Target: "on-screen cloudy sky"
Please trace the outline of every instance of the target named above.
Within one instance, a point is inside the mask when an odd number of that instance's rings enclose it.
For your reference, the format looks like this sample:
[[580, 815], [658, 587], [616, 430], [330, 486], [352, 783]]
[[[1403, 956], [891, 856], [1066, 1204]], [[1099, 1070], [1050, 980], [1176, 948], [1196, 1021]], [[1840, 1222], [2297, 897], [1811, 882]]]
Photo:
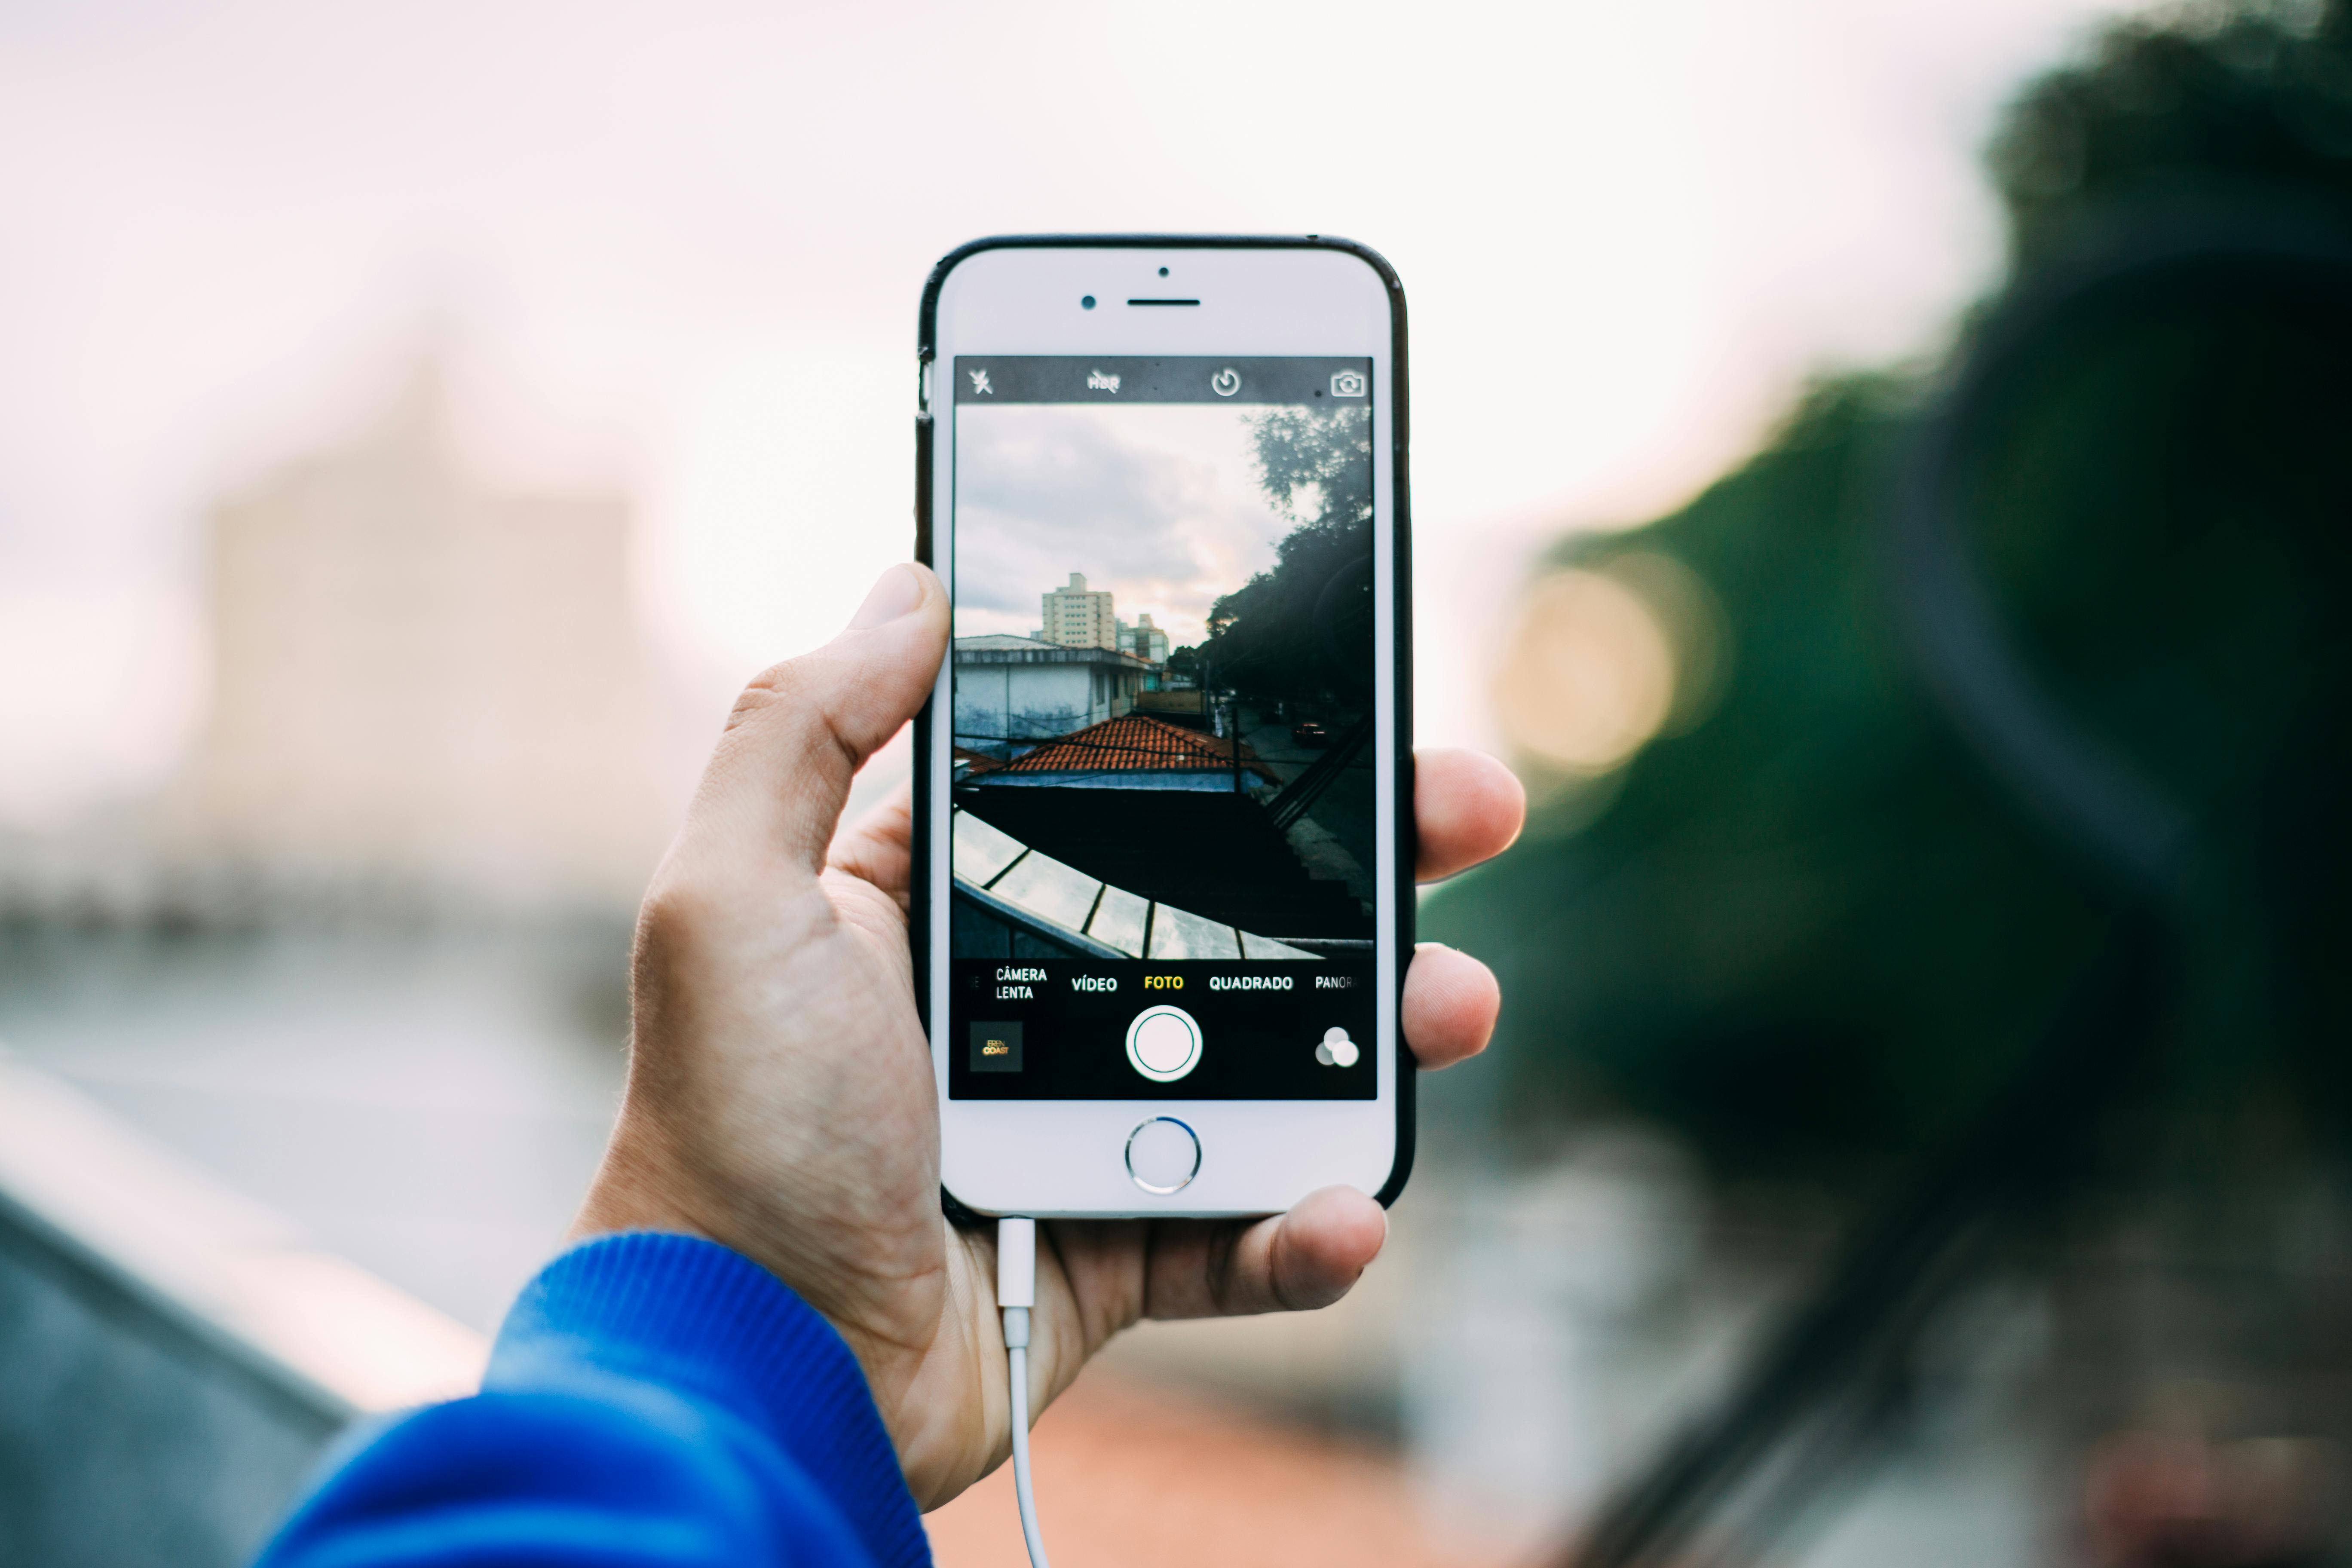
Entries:
[[1177, 647], [1200, 642], [1213, 602], [1274, 564], [1276, 542], [1297, 525], [1273, 509], [1256, 481], [1248, 418], [1261, 410], [1211, 405], [956, 406], [956, 635], [1028, 634], [1040, 626], [1042, 593], [1082, 573], [1089, 588], [1112, 591], [1118, 616], [1131, 623], [1147, 612]]

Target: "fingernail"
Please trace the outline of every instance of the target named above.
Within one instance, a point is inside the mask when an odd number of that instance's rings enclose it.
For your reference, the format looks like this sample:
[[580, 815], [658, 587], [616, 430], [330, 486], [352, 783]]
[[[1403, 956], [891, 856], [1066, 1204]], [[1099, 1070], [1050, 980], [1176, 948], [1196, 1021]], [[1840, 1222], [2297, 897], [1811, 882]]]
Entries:
[[849, 630], [868, 629], [887, 623], [912, 611], [922, 602], [924, 592], [920, 579], [912, 567], [902, 563], [890, 568], [879, 577], [849, 623]]

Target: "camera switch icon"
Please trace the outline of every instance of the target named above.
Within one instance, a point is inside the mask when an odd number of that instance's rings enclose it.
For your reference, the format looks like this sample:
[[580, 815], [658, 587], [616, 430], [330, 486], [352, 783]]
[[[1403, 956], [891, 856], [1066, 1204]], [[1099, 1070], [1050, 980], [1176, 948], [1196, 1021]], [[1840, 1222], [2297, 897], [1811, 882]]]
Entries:
[[1335, 373], [1330, 379], [1330, 393], [1334, 398], [1360, 398], [1368, 395], [1368, 378], [1361, 371], [1348, 370]]

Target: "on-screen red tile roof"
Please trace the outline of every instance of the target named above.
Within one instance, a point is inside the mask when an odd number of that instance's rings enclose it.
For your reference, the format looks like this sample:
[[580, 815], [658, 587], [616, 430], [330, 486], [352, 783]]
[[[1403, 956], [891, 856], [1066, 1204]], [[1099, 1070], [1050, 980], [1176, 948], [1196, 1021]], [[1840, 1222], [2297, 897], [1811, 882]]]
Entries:
[[[996, 771], [1007, 773], [1076, 772], [1181, 772], [1229, 773], [1234, 764], [1231, 742], [1147, 715], [1131, 713], [1079, 730], [1039, 747]], [[1244, 743], [1240, 747], [1243, 769], [1278, 784], [1281, 779]]]

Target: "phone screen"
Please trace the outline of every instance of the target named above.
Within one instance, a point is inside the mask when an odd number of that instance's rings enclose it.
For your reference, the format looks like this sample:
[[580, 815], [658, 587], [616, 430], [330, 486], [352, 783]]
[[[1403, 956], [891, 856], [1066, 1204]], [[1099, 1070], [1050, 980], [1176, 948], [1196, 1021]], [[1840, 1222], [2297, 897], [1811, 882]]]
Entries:
[[1370, 1100], [1376, 1096], [1376, 799], [1372, 362], [1367, 358], [1103, 358], [972, 356], [954, 359], [949, 1093], [965, 1100]]

